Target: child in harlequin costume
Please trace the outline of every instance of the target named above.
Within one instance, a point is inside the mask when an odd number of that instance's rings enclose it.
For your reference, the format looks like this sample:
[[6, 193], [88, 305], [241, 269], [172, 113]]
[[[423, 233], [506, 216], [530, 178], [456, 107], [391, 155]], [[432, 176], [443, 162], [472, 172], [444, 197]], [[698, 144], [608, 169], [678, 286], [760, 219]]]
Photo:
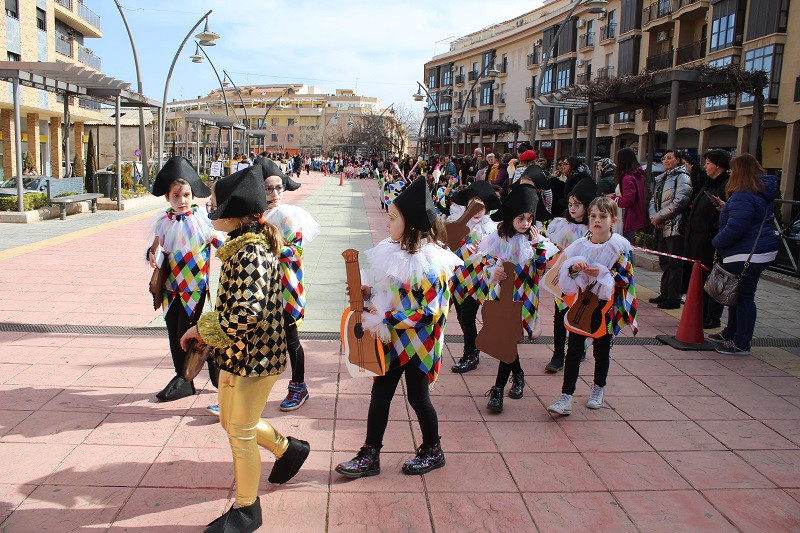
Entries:
[[248, 533], [257, 530], [263, 522], [258, 493], [261, 469], [260, 445], [273, 453], [276, 459], [268, 480], [272, 483], [286, 483], [297, 473], [309, 454], [310, 448], [307, 442], [282, 435], [260, 417], [272, 388], [285, 368], [287, 347], [283, 321], [281, 271], [277, 257], [282, 239], [278, 229], [265, 221], [263, 213], [267, 208], [261, 166], [254, 165], [219, 180], [214, 188], [218, 207], [208, 214], [217, 230], [228, 232], [229, 240], [219, 248], [217, 255], [222, 261], [215, 310], [201, 314], [197, 325], [189, 329], [181, 339], [181, 345], [187, 349], [189, 340], [196, 339], [212, 347], [220, 370], [219, 389], [220, 422], [228, 435], [233, 456], [236, 496], [236, 505], [207, 526], [205, 533]]
[[436, 208], [440, 214], [442, 219], [449, 217], [452, 198], [455, 190], [458, 185], [458, 177], [453, 175], [448, 176], [442, 175], [439, 181], [439, 187], [437, 187], [435, 198], [435, 204]]
[[431, 403], [428, 387], [435, 382], [440, 369], [445, 327], [450, 297], [449, 281], [454, 268], [462, 262], [440, 242], [444, 230], [438, 218], [424, 178], [418, 178], [389, 207], [389, 237], [364, 254], [371, 265], [363, 278], [367, 284], [362, 287], [363, 296], [373, 312], [362, 314], [363, 326], [375, 332], [384, 343], [386, 375], [374, 378], [369, 408], [365, 443], [353, 460], [339, 464], [335, 469], [339, 474], [353, 478], [380, 474], [379, 455], [389, 415], [390, 405], [400, 379], [405, 374], [407, 398], [421, 424], [422, 440], [415, 457], [405, 462], [402, 472], [412, 475], [420, 475], [445, 465], [445, 459], [440, 443], [437, 414]]
[[303, 261], [303, 247], [319, 234], [320, 226], [307, 211], [299, 207], [281, 203], [283, 191], [295, 191], [301, 186], [285, 174], [269, 159], [257, 158], [256, 163], [261, 166], [265, 181], [264, 186], [269, 207], [265, 214], [266, 220], [279, 229], [283, 238], [283, 242], [279, 259], [282, 273], [284, 312], [284, 323], [292, 373], [287, 395], [280, 405], [280, 409], [284, 411], [296, 410], [308, 400], [309, 396], [304, 377], [304, 351], [299, 339], [298, 326], [303, 322], [305, 303]]
[[[596, 196], [596, 189], [593, 180], [582, 180], [568, 195], [568, 208], [563, 217], [557, 217], [551, 221], [546, 230], [546, 235], [560, 250], [564, 250], [573, 242], [585, 236], [588, 231], [588, 212], [586, 208]], [[554, 326], [554, 352], [550, 362], [545, 366], [545, 371], [549, 373], [555, 373], [563, 369], [566, 355], [565, 348], [568, 333], [564, 325], [564, 318], [568, 309], [566, 304], [561, 298], [555, 298]]]
[[[201, 312], [206, 298], [210, 264], [210, 246], [220, 247], [224, 237], [214, 229], [204, 209], [190, 203], [194, 197], [208, 197], [211, 191], [201, 180], [189, 161], [177, 155], [166, 162], [155, 178], [153, 186], [153, 196], [164, 195], [171, 206], [153, 220], [155, 240], [147, 255], [151, 265], [155, 267], [156, 254], [159, 246], [164, 250], [164, 261], [168, 261], [170, 270], [166, 283], [162, 307], [167, 328], [175, 375], [165, 388], [156, 395], [160, 401], [172, 401], [191, 395], [196, 392], [193, 382], [187, 382], [181, 377], [185, 364], [187, 355], [180, 345], [180, 337], [194, 323]], [[216, 386], [217, 369], [209, 362], [209, 371], [212, 381]]]
[[480, 304], [476, 298], [468, 296], [471, 285], [482, 272], [483, 264], [475, 254], [482, 239], [497, 230], [497, 222], [492, 221], [488, 213], [499, 209], [501, 205], [500, 199], [491, 185], [487, 181], [479, 180], [452, 195], [452, 205], [466, 206], [465, 209], [477, 202], [484, 208], [466, 223], [470, 231], [462, 241], [461, 246], [455, 252], [458, 257], [464, 261], [465, 265], [456, 267], [453, 279], [453, 291], [460, 324], [464, 335], [464, 351], [459, 361], [451, 367], [451, 371], [457, 373], [465, 373], [476, 369], [479, 363], [479, 351], [474, 344], [477, 334], [476, 318]]
[[[587, 405], [591, 409], [600, 409], [604, 404], [604, 394], [609, 367], [612, 340], [626, 323], [637, 334], [636, 315], [636, 303], [632, 251], [630, 243], [621, 235], [612, 233], [612, 228], [618, 217], [618, 209], [614, 201], [606, 197], [598, 197], [588, 205], [590, 237], [584, 237], [575, 241], [563, 251], [567, 259], [561, 266], [559, 276], [561, 289], [566, 294], [573, 294], [595, 283], [591, 290], [602, 300], [614, 300], [607, 319], [607, 333], [592, 342], [595, 365], [592, 389]], [[585, 353], [586, 336], [570, 332], [561, 397], [547, 409], [557, 414], [568, 415], [572, 413], [572, 401], [579, 375], [580, 362]]]
[[[477, 259], [473, 264], [480, 262], [480, 267], [476, 267], [477, 281], [473, 286], [470, 297], [481, 303], [488, 299], [495, 300], [500, 296], [498, 283], [506, 277], [502, 265], [507, 260], [515, 264], [515, 279], [505, 282], [505, 287], [514, 287], [514, 300], [523, 302], [521, 317], [521, 327], [531, 336], [536, 323], [539, 293], [538, 282], [544, 273], [549, 249], [536, 228], [534, 218], [538, 196], [534, 187], [527, 184], [519, 184], [512, 188], [502, 202], [501, 208], [491, 216], [492, 220], [499, 222], [497, 230], [483, 238], [478, 248]], [[486, 394], [489, 398], [487, 409], [494, 412], [502, 412], [504, 388], [510, 377], [512, 385], [508, 396], [513, 399], [521, 399], [524, 391], [524, 375], [518, 355], [512, 364], [500, 362], [495, 384]]]

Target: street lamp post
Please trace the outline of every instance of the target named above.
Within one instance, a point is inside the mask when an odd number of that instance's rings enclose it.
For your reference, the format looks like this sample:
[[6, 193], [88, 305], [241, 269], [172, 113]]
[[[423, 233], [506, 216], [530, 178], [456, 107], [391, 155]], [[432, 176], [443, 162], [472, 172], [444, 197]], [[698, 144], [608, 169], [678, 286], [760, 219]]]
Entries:
[[[261, 128], [266, 129], [266, 119], [268, 115], [272, 110], [274, 108], [280, 111], [286, 107], [281, 104], [281, 99], [285, 95], [281, 94], [276, 98], [274, 99], [270, 105], [266, 107], [264, 115], [261, 120]], [[264, 139], [264, 148], [266, 151], [266, 136]]]
[[[440, 156], [443, 151], [443, 141], [441, 133], [441, 115], [440, 104], [438, 97], [435, 103], [437, 118], [437, 136], [439, 139], [439, 148]], [[418, 87], [418, 92], [411, 96], [415, 101], [419, 102], [423, 100], [424, 98], [420, 90], [424, 91], [427, 96], [429, 104], [433, 102], [433, 100], [429, 92], [421, 83], [417, 81]]]
[[[460, 115], [459, 119], [463, 120], [464, 113], [471, 96], [474, 92], [475, 88], [480, 81], [482, 79], [487, 77], [492, 78], [496, 77], [500, 73], [496, 68], [494, 64], [494, 56], [491, 62], [477, 75], [465, 97], [460, 110]], [[458, 128], [458, 138], [456, 142], [456, 150], [459, 143], [460, 142], [461, 128]], [[466, 145], [466, 136], [465, 138], [465, 147]]]
[[169, 84], [178, 58], [184, 46], [193, 33], [204, 20], [206, 25], [203, 31], [195, 36], [199, 40], [202, 46], [203, 41], [213, 42], [220, 36], [210, 31], [208, 19], [213, 10], [209, 10], [205, 15], [203, 15], [191, 29], [181, 43], [173, 59], [166, 79], [162, 103], [159, 120], [159, 144], [158, 165], [159, 171], [162, 166], [163, 162], [165, 126]]
[[236, 91], [242, 105], [245, 118], [244, 122], [245, 126], [243, 134], [243, 142], [242, 147], [244, 152], [249, 156], [250, 149], [248, 135], [247, 133], [249, 125], [249, 119], [246, 107], [241, 92], [235, 83], [227, 72], [223, 70], [224, 75], [231, 83]]

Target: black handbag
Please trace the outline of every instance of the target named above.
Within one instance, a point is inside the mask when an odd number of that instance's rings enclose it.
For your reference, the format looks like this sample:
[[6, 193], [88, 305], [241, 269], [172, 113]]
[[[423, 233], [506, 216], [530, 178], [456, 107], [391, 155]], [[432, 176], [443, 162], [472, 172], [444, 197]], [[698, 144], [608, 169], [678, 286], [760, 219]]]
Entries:
[[713, 267], [704, 285], [704, 289], [711, 297], [722, 305], [727, 306], [735, 306], [738, 300], [741, 282], [748, 268], [764, 226], [770, 206], [769, 203], [765, 210], [765, 214], [759, 232], [750, 252], [748, 259], [744, 264], [741, 275], [734, 274], [726, 270], [722, 267], [722, 263], [718, 262], [717, 252], [715, 251]]

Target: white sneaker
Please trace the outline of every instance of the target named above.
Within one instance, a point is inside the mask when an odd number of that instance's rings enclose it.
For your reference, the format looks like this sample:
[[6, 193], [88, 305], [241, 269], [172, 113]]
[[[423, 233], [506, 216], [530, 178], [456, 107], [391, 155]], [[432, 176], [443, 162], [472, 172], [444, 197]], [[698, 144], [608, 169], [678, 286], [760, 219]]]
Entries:
[[548, 407], [548, 411], [563, 415], [570, 415], [572, 411], [572, 401], [573, 395], [562, 393], [562, 394], [559, 400], [550, 406]]
[[593, 409], [599, 409], [603, 407], [604, 403], [604, 388], [593, 384], [592, 389], [591, 395], [589, 399], [586, 404], [588, 408]]

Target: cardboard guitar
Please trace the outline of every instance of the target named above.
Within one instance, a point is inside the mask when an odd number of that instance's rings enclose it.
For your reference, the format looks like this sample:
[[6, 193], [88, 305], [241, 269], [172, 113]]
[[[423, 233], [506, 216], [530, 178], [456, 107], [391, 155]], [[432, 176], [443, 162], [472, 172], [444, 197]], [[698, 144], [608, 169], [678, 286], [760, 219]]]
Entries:
[[552, 262], [544, 276], [542, 278], [541, 287], [552, 294], [559, 299], [563, 299], [564, 296], [559, 283], [559, 273], [561, 266], [566, 260], [566, 256], [560, 252]]
[[511, 262], [505, 262], [503, 268], [507, 279], [500, 281], [500, 292], [498, 300], [486, 300], [482, 305], [481, 313], [483, 325], [476, 338], [476, 347], [481, 351], [506, 363], [511, 363], [517, 358], [517, 344], [523, 337], [521, 322], [523, 302], [514, 300], [514, 287], [515, 265]]
[[467, 222], [477, 214], [481, 210], [485, 208], [481, 203], [473, 202], [457, 220], [452, 221], [445, 223], [446, 237], [445, 241], [450, 250], [454, 252], [459, 249], [463, 240], [470, 232]]
[[602, 300], [591, 290], [597, 284], [596, 280], [576, 294], [566, 295], [564, 299], [569, 306], [564, 322], [565, 328], [571, 332], [591, 338], [599, 338], [607, 334], [607, 321], [608, 313], [613, 303], [613, 298], [606, 300]]
[[358, 259], [358, 250], [348, 249], [341, 253], [345, 261], [347, 280], [347, 284], [349, 291], [349, 307], [345, 309], [342, 315], [340, 327], [340, 335], [348, 371], [352, 377], [366, 377], [381, 376], [385, 374], [385, 362], [383, 345], [373, 332], [364, 329], [361, 321], [364, 310], [361, 288], [361, 280]]

